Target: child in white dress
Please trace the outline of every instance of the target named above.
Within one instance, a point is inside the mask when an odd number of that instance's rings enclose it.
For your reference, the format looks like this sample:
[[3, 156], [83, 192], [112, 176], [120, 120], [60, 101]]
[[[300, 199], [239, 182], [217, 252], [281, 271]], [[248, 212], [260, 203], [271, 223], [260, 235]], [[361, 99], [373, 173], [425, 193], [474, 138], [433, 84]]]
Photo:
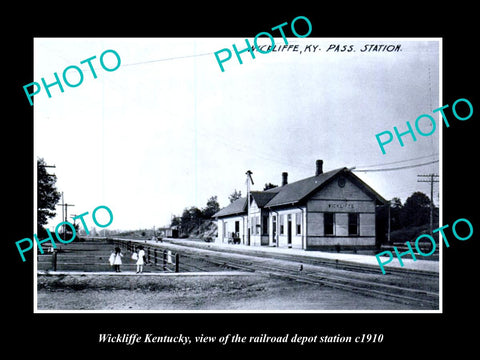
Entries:
[[145, 252], [142, 246], [140, 246], [139, 249], [138, 254], [138, 258], [136, 263], [137, 267], [137, 273], [143, 273], [143, 269]]
[[109, 260], [111, 265], [113, 266], [115, 271], [117, 272], [121, 272], [120, 269], [120, 265], [122, 264], [122, 260], [123, 254], [121, 253], [121, 249], [118, 247], [116, 247], [114, 252], [111, 255]]

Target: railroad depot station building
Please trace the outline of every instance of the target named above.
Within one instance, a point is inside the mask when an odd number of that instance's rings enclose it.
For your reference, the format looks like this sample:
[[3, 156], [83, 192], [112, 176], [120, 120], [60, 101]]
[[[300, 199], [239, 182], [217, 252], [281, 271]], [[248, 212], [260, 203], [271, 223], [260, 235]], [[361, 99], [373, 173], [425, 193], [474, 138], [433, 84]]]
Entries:
[[369, 249], [375, 247], [376, 235], [376, 206], [385, 205], [387, 201], [345, 167], [323, 173], [323, 160], [317, 160], [315, 175], [292, 183], [288, 183], [288, 173], [282, 173], [282, 185], [265, 191], [250, 191], [248, 202], [246, 197], [239, 198], [212, 216], [217, 220], [218, 232], [216, 243], [238, 243], [246, 245], [259, 246], [288, 247], [308, 250]]

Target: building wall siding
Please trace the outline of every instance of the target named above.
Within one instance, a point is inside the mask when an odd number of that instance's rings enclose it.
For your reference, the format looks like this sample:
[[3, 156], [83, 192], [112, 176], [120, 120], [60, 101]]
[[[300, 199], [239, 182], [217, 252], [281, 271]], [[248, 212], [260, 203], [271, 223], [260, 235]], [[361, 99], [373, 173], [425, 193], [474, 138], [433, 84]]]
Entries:
[[[217, 241], [225, 243], [235, 230], [235, 222], [240, 221], [239, 234], [242, 244], [256, 246], [263, 246], [289, 247], [309, 250], [320, 249], [336, 249], [344, 247], [362, 248], [375, 246], [375, 218], [376, 200], [367, 193], [347, 176], [341, 175], [314, 193], [309, 195], [302, 203], [273, 209], [259, 208], [253, 199], [249, 209], [250, 217], [246, 215], [218, 218], [218, 236]], [[328, 229], [334, 232], [325, 234], [325, 213], [333, 213], [334, 225]], [[290, 237], [289, 234], [289, 216], [291, 223]], [[356, 214], [356, 217], [349, 217], [349, 213]], [[248, 233], [250, 229], [250, 241], [248, 244]], [[277, 218], [274, 224], [273, 218]]]
[[324, 218], [323, 213], [316, 212], [314, 213], [308, 212], [307, 217], [307, 233], [309, 238], [313, 236], [324, 236]]
[[338, 198], [334, 199], [329, 199], [325, 198], [323, 199], [310, 199], [308, 202], [308, 208], [309, 212], [335, 212], [339, 213], [344, 212], [346, 213], [351, 212], [369, 212], [367, 213], [375, 212], [375, 205], [374, 201], [370, 199], [366, 200], [354, 200]]
[[376, 234], [375, 221], [375, 213], [361, 213], [360, 216], [360, 236], [372, 236], [375, 238]]
[[262, 212], [260, 208], [256, 204], [255, 200], [252, 200], [250, 207], [250, 217], [249, 221], [250, 229], [250, 244], [253, 246], [262, 246], [262, 226], [261, 228], [262, 220]]
[[[269, 224], [270, 228], [268, 246], [289, 247], [303, 249], [305, 246], [305, 239], [306, 209], [305, 207], [297, 208], [293, 208], [269, 212]], [[291, 243], [288, 242], [288, 219], [289, 215], [291, 220]], [[274, 239], [273, 232], [273, 218], [275, 215], [277, 219], [276, 224], [277, 227], [276, 232], [276, 239]], [[300, 225], [300, 232], [297, 231], [297, 224]], [[283, 235], [281, 232], [282, 221], [283, 223]]]
[[[371, 247], [375, 245], [375, 201], [348, 179], [345, 179], [345, 184], [342, 188], [336, 179], [323, 188], [310, 196], [306, 206], [307, 212], [307, 234], [306, 249], [329, 249], [337, 246], [344, 247]], [[329, 234], [325, 235], [324, 217], [326, 212], [335, 214], [334, 218], [333, 235]], [[348, 213], [354, 213], [358, 214], [358, 235], [349, 235], [349, 217]]]
[[356, 185], [351, 181], [347, 178], [343, 178], [345, 179], [345, 184], [343, 187], [339, 186], [337, 178], [335, 179], [328, 184], [320, 190], [310, 196], [310, 199], [337, 199], [360, 200], [373, 200]]
[[231, 216], [233, 217], [219, 218], [218, 220], [217, 227], [218, 231], [218, 235], [216, 241], [218, 243], [227, 243], [229, 238], [235, 231], [235, 224], [238, 220], [239, 224], [239, 236], [243, 244], [245, 238], [246, 222], [246, 216]]
[[307, 249], [316, 249], [314, 248], [323, 249], [332, 249], [336, 246], [345, 247], [354, 247], [358, 248], [367, 247], [375, 247], [375, 237], [312, 237], [308, 236], [308, 245]]

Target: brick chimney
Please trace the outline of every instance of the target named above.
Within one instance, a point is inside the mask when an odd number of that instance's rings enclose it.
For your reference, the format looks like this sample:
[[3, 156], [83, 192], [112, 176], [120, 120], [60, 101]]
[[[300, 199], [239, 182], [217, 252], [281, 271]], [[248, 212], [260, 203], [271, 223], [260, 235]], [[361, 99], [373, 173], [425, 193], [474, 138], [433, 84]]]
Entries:
[[288, 183], [288, 174], [287, 172], [283, 172], [282, 175], [282, 186], [287, 185]]
[[323, 160], [316, 160], [316, 171], [315, 175], [317, 176], [323, 173]]

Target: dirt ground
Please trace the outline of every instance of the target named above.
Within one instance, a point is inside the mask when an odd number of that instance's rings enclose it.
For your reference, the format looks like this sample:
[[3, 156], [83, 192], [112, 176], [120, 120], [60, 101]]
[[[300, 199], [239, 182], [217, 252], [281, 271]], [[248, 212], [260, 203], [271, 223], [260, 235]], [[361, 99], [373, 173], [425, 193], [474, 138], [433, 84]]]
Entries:
[[275, 278], [264, 275], [234, 275], [184, 276], [147, 276], [137, 275], [119, 276], [89, 274], [73, 275], [38, 275], [37, 310], [190, 310], [338, 310], [395, 310], [412, 309], [409, 306], [331, 288]]

